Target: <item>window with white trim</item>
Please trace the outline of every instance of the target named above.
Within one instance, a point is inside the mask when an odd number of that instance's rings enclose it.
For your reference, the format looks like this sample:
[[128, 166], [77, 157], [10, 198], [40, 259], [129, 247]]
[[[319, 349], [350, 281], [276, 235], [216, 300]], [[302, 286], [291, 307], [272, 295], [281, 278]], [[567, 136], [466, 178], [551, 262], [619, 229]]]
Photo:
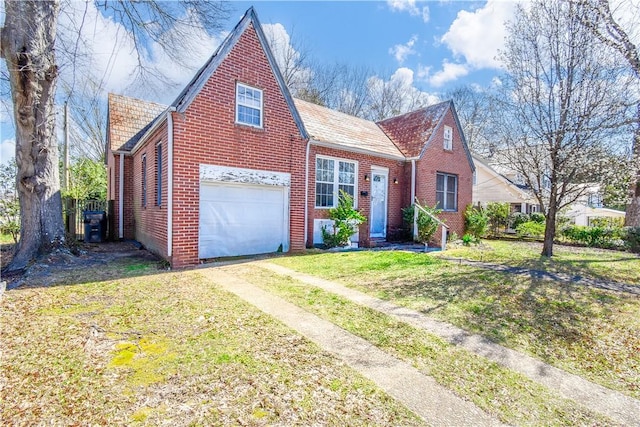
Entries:
[[317, 156], [316, 161], [316, 207], [329, 208], [337, 206], [340, 190], [344, 191], [354, 199], [355, 205], [356, 169], [356, 163], [348, 161]]
[[452, 128], [449, 126], [444, 125], [444, 139], [443, 148], [446, 150], [452, 150], [453, 132]]
[[237, 83], [236, 92], [236, 123], [248, 125], [256, 127], [262, 127], [263, 109], [263, 91], [240, 83]]
[[437, 205], [436, 207], [445, 211], [457, 211], [457, 195], [458, 177], [455, 175], [444, 173], [437, 173], [436, 192], [436, 201]]

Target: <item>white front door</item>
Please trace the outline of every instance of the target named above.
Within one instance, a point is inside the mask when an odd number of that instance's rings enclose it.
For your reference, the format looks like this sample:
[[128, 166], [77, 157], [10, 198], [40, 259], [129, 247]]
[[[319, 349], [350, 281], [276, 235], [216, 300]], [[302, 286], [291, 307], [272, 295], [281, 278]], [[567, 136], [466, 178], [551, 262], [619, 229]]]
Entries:
[[372, 169], [371, 188], [371, 211], [369, 220], [370, 224], [370, 237], [385, 238], [386, 236], [387, 220], [387, 200], [388, 178], [388, 171], [380, 169], [381, 170]]

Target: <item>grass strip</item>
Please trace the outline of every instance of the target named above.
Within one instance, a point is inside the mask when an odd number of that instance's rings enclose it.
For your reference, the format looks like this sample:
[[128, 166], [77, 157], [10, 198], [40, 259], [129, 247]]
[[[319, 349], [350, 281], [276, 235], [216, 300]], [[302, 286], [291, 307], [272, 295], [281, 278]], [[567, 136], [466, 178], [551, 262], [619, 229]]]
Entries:
[[401, 359], [410, 363], [462, 397], [471, 401], [484, 410], [497, 416], [506, 423], [517, 425], [612, 425], [612, 421], [581, 406], [573, 401], [566, 399], [521, 375], [492, 362], [450, 344], [440, 338], [396, 320], [389, 316], [363, 306], [358, 305], [336, 295], [289, 278], [251, 266], [234, 266], [234, 273], [243, 275], [247, 280], [337, 325]]
[[430, 255], [401, 252], [361, 251], [342, 253], [326, 253], [303, 256], [275, 258], [272, 262], [300, 271], [338, 282], [368, 294], [421, 312], [431, 317], [453, 324], [470, 332], [480, 334], [497, 343], [527, 354], [601, 385], [640, 399], [640, 298], [634, 295], [597, 289], [574, 284], [506, 274], [444, 261]]

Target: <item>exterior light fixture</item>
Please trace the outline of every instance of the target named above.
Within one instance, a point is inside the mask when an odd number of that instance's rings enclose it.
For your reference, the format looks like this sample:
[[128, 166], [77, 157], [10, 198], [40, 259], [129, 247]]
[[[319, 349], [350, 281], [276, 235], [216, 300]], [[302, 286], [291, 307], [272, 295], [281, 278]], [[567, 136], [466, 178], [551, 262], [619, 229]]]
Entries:
[[369, 177], [366, 173], [364, 176], [364, 180], [367, 181], [369, 181]]

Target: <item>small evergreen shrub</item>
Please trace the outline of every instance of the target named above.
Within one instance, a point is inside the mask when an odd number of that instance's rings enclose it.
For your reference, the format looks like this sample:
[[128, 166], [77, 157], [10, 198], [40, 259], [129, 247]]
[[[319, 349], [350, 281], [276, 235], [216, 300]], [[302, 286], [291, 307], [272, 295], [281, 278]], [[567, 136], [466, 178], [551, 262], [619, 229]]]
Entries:
[[350, 237], [357, 231], [359, 225], [366, 221], [365, 217], [353, 207], [353, 198], [347, 193], [341, 190], [339, 198], [338, 205], [339, 206], [329, 209], [328, 214], [329, 218], [333, 220], [334, 224], [332, 232], [323, 227], [322, 232], [324, 245], [329, 248], [348, 245]]
[[488, 219], [488, 225], [492, 236], [498, 236], [500, 230], [504, 231], [507, 227], [509, 222], [510, 204], [506, 202], [492, 202], [487, 204], [486, 208], [486, 212]]
[[516, 231], [517, 235], [521, 238], [525, 237], [532, 238], [543, 238], [545, 231], [545, 224], [540, 222], [532, 221], [528, 221], [520, 224], [516, 227]]
[[475, 207], [469, 204], [466, 209], [464, 214], [465, 222], [465, 229], [466, 233], [478, 240], [486, 234], [488, 226], [488, 217], [485, 211], [480, 207]]
[[518, 226], [524, 223], [529, 221], [529, 217], [526, 213], [518, 212], [514, 212], [509, 215], [509, 220], [510, 228], [517, 230]]
[[[435, 233], [439, 224], [430, 216], [418, 209], [417, 225], [418, 229], [418, 235], [416, 241], [427, 245]], [[414, 213], [415, 205], [412, 205], [403, 209], [403, 220], [410, 230], [413, 230]], [[417, 204], [436, 218], [443, 210], [434, 207], [430, 207], [426, 205], [421, 205]]]

